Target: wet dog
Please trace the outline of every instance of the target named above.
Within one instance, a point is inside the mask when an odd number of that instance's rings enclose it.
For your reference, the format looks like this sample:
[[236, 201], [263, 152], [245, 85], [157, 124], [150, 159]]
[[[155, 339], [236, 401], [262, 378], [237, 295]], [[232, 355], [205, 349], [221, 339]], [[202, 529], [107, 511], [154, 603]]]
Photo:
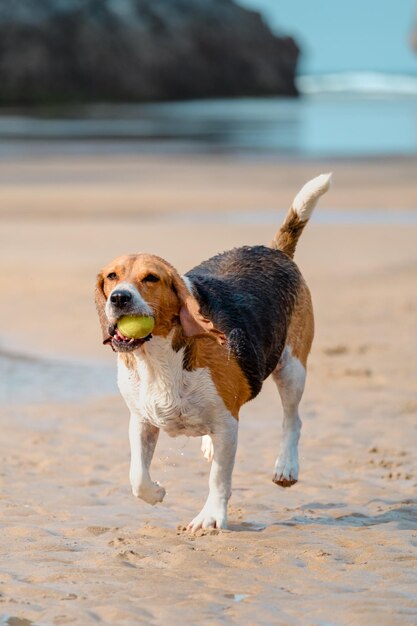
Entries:
[[[320, 196], [329, 189], [330, 175], [321, 175], [306, 184], [296, 196], [284, 222], [269, 246], [240, 247], [217, 255], [194, 268], [182, 276], [166, 261], [152, 254], [135, 254], [117, 257], [98, 274], [96, 289], [96, 303], [105, 343], [118, 353], [118, 386], [130, 412], [129, 436], [131, 451], [130, 480], [133, 494], [151, 504], [163, 501], [165, 489], [150, 478], [150, 467], [160, 429], [171, 435], [202, 436], [202, 449], [205, 457], [212, 462], [207, 500], [200, 513], [189, 524], [189, 530], [227, 527], [227, 506], [231, 493], [231, 482], [237, 443], [239, 409], [259, 393], [265, 379], [272, 374], [280, 393], [284, 414], [282, 446], [275, 465], [273, 482], [284, 487], [292, 486], [298, 480], [298, 443], [301, 426], [298, 410], [305, 384], [307, 360], [314, 334], [314, 318], [309, 290], [293, 258], [297, 242]], [[152, 333], [141, 339], [128, 339], [117, 327], [118, 320], [125, 315], [153, 316], [155, 323]]]

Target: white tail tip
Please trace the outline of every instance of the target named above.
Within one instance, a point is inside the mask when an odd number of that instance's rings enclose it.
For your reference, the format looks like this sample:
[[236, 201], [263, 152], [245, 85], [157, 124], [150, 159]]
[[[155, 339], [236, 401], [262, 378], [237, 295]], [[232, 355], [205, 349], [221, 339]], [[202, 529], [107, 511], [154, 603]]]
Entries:
[[293, 208], [296, 212], [301, 221], [307, 221], [310, 217], [315, 206], [319, 198], [329, 189], [332, 175], [330, 172], [326, 174], [322, 174], [306, 183], [298, 193], [295, 198], [292, 205]]

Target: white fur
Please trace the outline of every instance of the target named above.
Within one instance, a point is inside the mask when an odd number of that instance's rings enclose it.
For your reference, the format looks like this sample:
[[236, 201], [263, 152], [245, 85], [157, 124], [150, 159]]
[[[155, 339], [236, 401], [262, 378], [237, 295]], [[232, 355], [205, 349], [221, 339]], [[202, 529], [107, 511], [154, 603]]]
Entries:
[[129, 428], [129, 438], [131, 451], [130, 480], [133, 495], [140, 498], [153, 505], [162, 501], [165, 495], [165, 489], [156, 482], [153, 482], [150, 477], [149, 470], [159, 433], [159, 429], [154, 428], [148, 423], [143, 421], [137, 415], [132, 413], [130, 417]]
[[202, 438], [201, 445], [201, 450], [203, 453], [204, 458], [205, 458], [210, 462], [212, 461], [214, 453], [214, 449], [213, 442], [210, 436], [205, 434]]
[[191, 280], [186, 276], [182, 275], [181, 277], [185, 284], [188, 290], [192, 295], [193, 292], [193, 286]]
[[126, 367], [120, 357], [118, 361], [118, 382], [119, 388], [131, 412], [158, 428], [162, 428], [171, 436], [183, 435], [194, 436], [204, 435], [212, 432], [216, 425], [218, 415], [225, 411], [225, 406], [212, 380], [209, 370], [203, 367], [190, 372], [183, 369], [183, 348], [176, 352], [172, 349], [172, 334], [165, 338], [156, 336], [144, 344], [141, 349], [134, 352], [136, 367], [134, 372]]
[[275, 464], [273, 481], [284, 486], [288, 486], [298, 480], [299, 465], [298, 458], [298, 444], [301, 428], [301, 421], [298, 412], [298, 408], [305, 386], [306, 371], [299, 359], [293, 356], [291, 347], [287, 346], [273, 375], [279, 391], [282, 403], [284, 415], [283, 424], [283, 435], [280, 453]]
[[329, 189], [332, 173], [322, 174], [306, 183], [298, 193], [295, 198], [292, 205], [293, 208], [297, 214], [301, 221], [307, 221], [310, 217], [318, 201], [318, 199]]
[[131, 413], [129, 432], [131, 451], [130, 479], [133, 494], [152, 504], [162, 501], [166, 491], [150, 478], [149, 469], [160, 428], [172, 436], [183, 434], [189, 436], [206, 435], [210, 433], [212, 445], [213, 462], [210, 474], [210, 490], [206, 503], [201, 512], [189, 525], [190, 530], [213, 527], [225, 528], [227, 524], [227, 505], [231, 492], [231, 479], [236, 449], [238, 422], [226, 408], [213, 382], [208, 368], [200, 368], [190, 372], [183, 369], [183, 348], [176, 353], [172, 347], [172, 335], [166, 338], [154, 337], [133, 353], [137, 365], [133, 370], [126, 367], [120, 356], [118, 360], [118, 386]]

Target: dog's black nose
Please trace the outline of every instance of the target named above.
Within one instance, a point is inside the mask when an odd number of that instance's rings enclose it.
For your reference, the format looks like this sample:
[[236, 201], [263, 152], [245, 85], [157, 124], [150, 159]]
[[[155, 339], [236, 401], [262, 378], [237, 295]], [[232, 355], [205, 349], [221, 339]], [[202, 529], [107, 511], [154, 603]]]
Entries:
[[111, 303], [115, 305], [116, 307], [120, 308], [124, 308], [127, 304], [131, 302], [132, 298], [132, 294], [128, 291], [124, 291], [120, 290], [119, 291], [115, 291], [111, 294], [110, 299]]

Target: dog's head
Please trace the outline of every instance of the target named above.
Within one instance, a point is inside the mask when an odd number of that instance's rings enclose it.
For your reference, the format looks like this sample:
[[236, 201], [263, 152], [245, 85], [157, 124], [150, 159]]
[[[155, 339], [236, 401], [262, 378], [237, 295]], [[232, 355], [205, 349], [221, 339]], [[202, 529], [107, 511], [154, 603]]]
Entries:
[[103, 343], [110, 343], [115, 351], [128, 352], [138, 349], [150, 336], [140, 339], [127, 339], [117, 328], [117, 321], [125, 315], [152, 316], [156, 322], [151, 335], [167, 336], [175, 328], [181, 328], [185, 337], [204, 336], [213, 338], [224, 344], [225, 336], [213, 326], [212, 322], [201, 314], [197, 300], [188, 289], [185, 282], [171, 265], [157, 256], [146, 254], [137, 254], [118, 257], [104, 268], [97, 277], [95, 300], [103, 335]]

